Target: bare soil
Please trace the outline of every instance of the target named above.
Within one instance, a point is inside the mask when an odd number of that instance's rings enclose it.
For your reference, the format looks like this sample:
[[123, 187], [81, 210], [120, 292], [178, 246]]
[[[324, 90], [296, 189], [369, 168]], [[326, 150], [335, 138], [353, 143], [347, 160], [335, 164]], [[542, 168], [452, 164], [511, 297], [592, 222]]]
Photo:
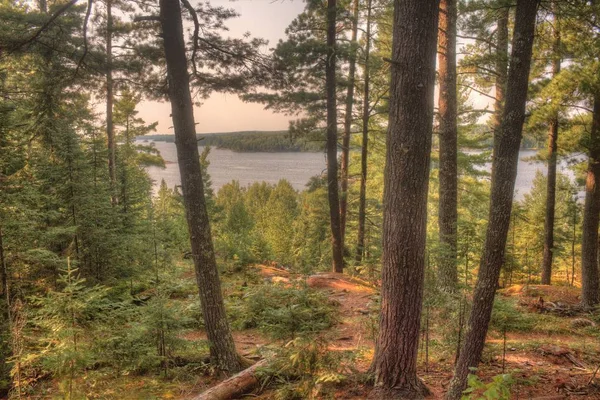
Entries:
[[[561, 317], [560, 324], [564, 324], [564, 334], [550, 334], [533, 330], [528, 332], [510, 332], [506, 334], [506, 352], [502, 351], [505, 340], [498, 332], [489, 332], [488, 345], [501, 349], [481, 364], [478, 374], [484, 382], [490, 382], [494, 376], [504, 373], [511, 373], [516, 382], [512, 388], [512, 399], [600, 399], [600, 373], [594, 374], [600, 364], [600, 335], [589, 331], [573, 330], [569, 328], [573, 320], [587, 315]], [[324, 291], [338, 306], [339, 323], [324, 334], [329, 339], [329, 351], [355, 351], [360, 355], [357, 363], [352, 366], [363, 373], [370, 367], [374, 345], [374, 329], [376, 325], [376, 308], [372, 305], [379, 290], [371, 283], [341, 274], [325, 273], [302, 278], [275, 266], [257, 266], [257, 272], [266, 280], [285, 283], [297, 279], [305, 279], [309, 286]], [[579, 289], [565, 286], [517, 285], [499, 291], [501, 296], [517, 298], [522, 312], [527, 313], [539, 312], [533, 305], [541, 299], [576, 306], [579, 301]], [[434, 352], [426, 362], [423, 355], [420, 367], [420, 376], [432, 392], [431, 399], [442, 399], [452, 375], [453, 359], [438, 358]], [[350, 379], [336, 387], [335, 399], [365, 399], [372, 388], [361, 382]], [[270, 343], [257, 330], [235, 332], [235, 342], [243, 354], [251, 354], [257, 347]], [[186, 335], [187, 340], [206, 339], [201, 332]], [[251, 394], [252, 398], [269, 398], [269, 393]]]

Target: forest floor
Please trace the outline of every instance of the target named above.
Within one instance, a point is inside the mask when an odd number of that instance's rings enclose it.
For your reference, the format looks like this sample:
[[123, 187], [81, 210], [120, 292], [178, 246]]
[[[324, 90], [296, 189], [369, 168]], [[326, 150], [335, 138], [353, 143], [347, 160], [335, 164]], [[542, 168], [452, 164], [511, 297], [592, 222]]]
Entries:
[[[515, 285], [499, 290], [486, 346], [477, 375], [486, 385], [502, 374], [510, 374], [512, 381], [511, 391], [513, 399], [600, 399], [600, 319], [599, 315], [583, 314], [577, 311], [579, 289], [567, 286]], [[339, 355], [333, 368], [339, 378], [323, 383], [314, 378], [309, 385], [315, 399], [365, 399], [371, 388], [366, 382], [366, 374], [373, 356], [378, 314], [378, 288], [372, 283], [346, 275], [325, 273], [310, 276], [296, 275], [279, 267], [261, 265], [238, 271], [224, 271], [223, 288], [229, 311], [247, 301], [243, 294], [264, 288], [280, 288], [279, 295], [285, 294], [288, 288], [308, 287], [322, 296], [321, 301], [329, 301], [335, 315], [335, 324], [319, 332], [315, 340], [324, 343], [321, 353]], [[187, 329], [179, 338], [190, 345], [184, 354], [178, 354], [166, 378], [159, 372], [115, 376], [91, 369], [77, 384], [86, 393], [95, 393], [81, 398], [114, 399], [173, 399], [188, 400], [221, 381], [223, 377], [213, 375], [204, 362], [207, 352], [206, 335], [201, 329]], [[419, 375], [431, 390], [433, 399], [442, 399], [451, 377], [458, 338], [459, 298], [451, 308], [444, 300], [432, 303], [426, 309], [423, 325], [424, 329], [419, 352]], [[258, 327], [242, 329], [234, 324], [234, 339], [241, 354], [254, 361], [271, 352], [287, 348], [290, 338], [274, 339]], [[173, 300], [192, 307], [197, 301], [195, 279], [189, 264], [182, 265], [176, 283], [183, 288]], [[295, 385], [293, 378], [286, 377], [260, 391], [249, 394], [246, 398], [284, 400], [307, 397], [292, 397], [281, 389]], [[57, 383], [53, 382], [45, 394], [57, 393]], [[231, 316], [233, 321], [242, 319], [239, 314]], [[55, 398], [42, 395], [34, 398]]]
[[[511, 374], [514, 381], [511, 390], [513, 399], [600, 399], [600, 373], [595, 374], [600, 363], [600, 331], [590, 316], [572, 312], [572, 308], [579, 303], [579, 289], [565, 286], [516, 285], [499, 291], [499, 297], [514, 308], [507, 311], [520, 313], [517, 320], [501, 331], [492, 327], [489, 334], [483, 361], [478, 372], [481, 381], [487, 383], [500, 374]], [[328, 351], [351, 351], [356, 353], [352, 368], [360, 372], [366, 372], [372, 359], [376, 324], [376, 310], [372, 305], [378, 290], [368, 282], [339, 274], [325, 273], [311, 276], [305, 281], [309, 286], [324, 291], [337, 306], [338, 324], [321, 334], [328, 337]], [[453, 358], [441, 343], [442, 339], [433, 327], [429, 337], [428, 356], [421, 346], [419, 374], [432, 392], [432, 398], [441, 399], [452, 376]], [[359, 380], [350, 379], [336, 385], [324, 397], [340, 399], [365, 399], [369, 392], [369, 386]], [[250, 355], [257, 348], [272, 342], [256, 331], [236, 332], [235, 339], [242, 354]], [[258, 266], [258, 271], [265, 281], [285, 284], [300, 277], [292, 275], [285, 270], [267, 266]], [[268, 390], [261, 394], [253, 393], [249, 398], [273, 399], [273, 392]], [[549, 311], [540, 306], [541, 298], [544, 304], [558, 305], [559, 312]], [[191, 340], [206, 338], [199, 332], [186, 337]], [[521, 318], [528, 322], [525, 326], [520, 326]]]

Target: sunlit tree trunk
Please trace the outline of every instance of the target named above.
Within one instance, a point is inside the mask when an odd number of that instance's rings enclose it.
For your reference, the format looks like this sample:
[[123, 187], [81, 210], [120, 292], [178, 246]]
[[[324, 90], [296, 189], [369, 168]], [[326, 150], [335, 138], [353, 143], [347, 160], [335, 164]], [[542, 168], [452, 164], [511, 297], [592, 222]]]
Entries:
[[509, 29], [508, 27], [510, 11], [510, 7], [506, 4], [502, 9], [498, 10], [497, 28], [496, 37], [496, 70], [495, 93], [494, 114], [493, 121], [494, 133], [500, 128], [502, 119], [507, 79], [508, 67], [508, 61]]
[[239, 371], [243, 367], [241, 358], [237, 353], [226, 315], [215, 257], [205, 199], [193, 111], [193, 105], [190, 92], [181, 11], [179, 0], [160, 0], [160, 15], [167, 68], [168, 90], [171, 106], [179, 168], [181, 177], [183, 196], [193, 258], [202, 311], [210, 347], [211, 358], [218, 368], [231, 372]]
[[583, 221], [582, 242], [582, 303], [584, 307], [589, 308], [596, 306], [600, 303], [600, 284], [598, 266], [598, 233], [600, 218], [600, 110], [600, 94], [594, 95], [593, 116], [593, 121], [590, 136], [587, 174], [585, 188], [585, 197]]
[[343, 242], [345, 242], [346, 221], [347, 217], [348, 191], [348, 181], [349, 155], [354, 103], [355, 80], [357, 52], [357, 39], [359, 11], [359, 0], [353, 0], [353, 14], [351, 40], [352, 49], [349, 62], [348, 83], [346, 102], [344, 125], [344, 132], [342, 140], [342, 152], [340, 166], [341, 170], [340, 177], [341, 181], [340, 186], [341, 190], [340, 203], [340, 215], [341, 237]]
[[429, 392], [417, 375], [417, 358], [424, 282], [427, 205], [433, 122], [435, 76], [439, 7], [439, 0], [395, 0], [394, 7], [392, 58], [390, 62], [391, 70], [389, 120], [386, 147], [386, 164], [384, 178], [384, 205], [381, 304], [381, 314], [374, 363], [375, 381], [374, 398], [420, 398]]
[[460, 399], [463, 390], [465, 389], [470, 368], [478, 366], [484, 346], [501, 269], [503, 262], [512, 209], [512, 205], [523, 126], [525, 118], [525, 108], [529, 83], [529, 75], [531, 64], [538, 0], [518, 0], [517, 5], [511, 58], [502, 123], [494, 138], [491, 197], [486, 239], [473, 299], [473, 304], [468, 323], [466, 335], [455, 368], [455, 373], [447, 395], [447, 399]]
[[116, 189], [116, 147], [113, 117], [114, 90], [113, 77], [112, 37], [113, 31], [112, 0], [106, 0], [107, 25], [106, 30], [106, 106], [106, 125], [108, 149], [108, 165], [112, 199], [113, 204], [117, 202]]
[[457, 5], [456, 0], [441, 0], [438, 45], [439, 106], [439, 234], [442, 251], [441, 255], [438, 275], [440, 287], [445, 291], [454, 292], [458, 284], [457, 263], [457, 224], [458, 180], [457, 157], [457, 86], [456, 63], [456, 33]]
[[[557, 110], [552, 117], [549, 125], [548, 142], [547, 198], [546, 203], [544, 231], [544, 243], [542, 273], [542, 284], [551, 284], [553, 258], [556, 191], [557, 157], [557, 146], [559, 130], [559, 118]], [[561, 67], [560, 44], [560, 35], [558, 18], [554, 17], [554, 29], [553, 58], [552, 69], [553, 77], [555, 77], [560, 73]]]
[[10, 309], [10, 298], [8, 282], [8, 269], [5, 252], [3, 238], [3, 233], [1, 225], [0, 227], [0, 279], [2, 294], [5, 300], [6, 304], [6, 316], [7, 320], [9, 319]]
[[327, 51], [326, 74], [327, 122], [326, 137], [328, 197], [330, 216], [330, 224], [332, 235], [331, 240], [332, 244], [333, 266], [333, 271], [341, 273], [344, 269], [343, 248], [343, 242], [340, 215], [340, 205], [338, 183], [337, 144], [337, 113], [336, 90], [336, 19], [337, 9], [336, 0], [327, 0]]
[[362, 116], [362, 135], [361, 158], [361, 167], [360, 186], [359, 201], [357, 241], [356, 262], [361, 263], [363, 258], [365, 242], [366, 201], [366, 188], [368, 169], [368, 153], [370, 109], [370, 66], [371, 34], [371, 23], [372, 1], [368, 0], [367, 10], [366, 29], [365, 62], [363, 71], [364, 79], [363, 105]]

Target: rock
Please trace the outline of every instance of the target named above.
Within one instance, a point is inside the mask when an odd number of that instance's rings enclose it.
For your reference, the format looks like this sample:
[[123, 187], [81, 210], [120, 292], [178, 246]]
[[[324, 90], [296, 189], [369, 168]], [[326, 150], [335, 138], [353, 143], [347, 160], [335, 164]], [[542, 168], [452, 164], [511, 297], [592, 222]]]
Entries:
[[573, 320], [572, 320], [570, 326], [571, 324], [571, 328], [578, 329], [578, 328], [595, 327], [596, 323], [593, 321], [589, 319], [583, 318], [577, 318]]
[[546, 346], [542, 346], [538, 349], [541, 351], [542, 355], [551, 354], [549, 355], [559, 356], [563, 356], [570, 353], [570, 350], [566, 348], [554, 345], [544, 345]]
[[271, 282], [276, 283], [288, 283], [291, 281], [287, 278], [278, 276], [274, 276], [271, 278]]

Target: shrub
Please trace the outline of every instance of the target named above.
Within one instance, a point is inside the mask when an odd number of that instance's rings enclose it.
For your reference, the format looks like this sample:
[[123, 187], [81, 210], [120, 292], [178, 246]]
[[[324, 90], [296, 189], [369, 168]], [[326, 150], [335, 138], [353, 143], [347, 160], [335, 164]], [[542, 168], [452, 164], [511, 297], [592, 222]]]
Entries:
[[300, 337], [291, 341], [277, 351], [277, 355], [272, 363], [264, 370], [259, 372], [259, 377], [263, 382], [263, 386], [273, 385], [277, 387], [274, 398], [278, 400], [298, 400], [310, 398], [333, 398], [334, 393], [330, 390], [332, 386], [344, 381], [345, 377], [343, 367], [343, 360], [352, 354], [331, 352], [327, 350], [327, 344], [324, 340], [304, 337]]
[[523, 310], [519, 309], [515, 301], [510, 299], [496, 298], [493, 310], [490, 324], [492, 328], [501, 331], [529, 331], [533, 329], [536, 323], [535, 316]]
[[471, 374], [468, 377], [468, 388], [463, 393], [462, 400], [469, 400], [473, 399], [478, 400], [510, 400], [510, 389], [514, 381], [510, 374], [505, 374], [494, 376], [492, 382], [485, 384], [477, 375]]
[[274, 338], [294, 338], [298, 335], [312, 334], [331, 327], [335, 322], [334, 307], [325, 294], [304, 285], [289, 286], [277, 285], [263, 285], [248, 292], [243, 298], [243, 302], [232, 310], [234, 314], [234, 325], [240, 329], [257, 328]]

